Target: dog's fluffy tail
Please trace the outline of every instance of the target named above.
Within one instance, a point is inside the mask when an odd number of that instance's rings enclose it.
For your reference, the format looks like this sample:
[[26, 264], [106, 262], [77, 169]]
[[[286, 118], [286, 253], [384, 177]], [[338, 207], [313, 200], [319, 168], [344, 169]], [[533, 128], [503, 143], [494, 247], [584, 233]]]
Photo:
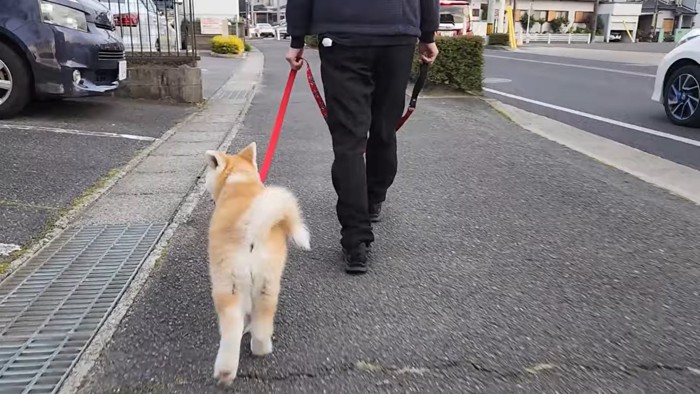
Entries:
[[298, 246], [303, 249], [310, 250], [310, 235], [308, 230], [304, 223], [300, 207], [296, 198], [290, 191], [285, 188], [276, 186], [268, 186], [260, 195], [256, 197], [250, 209], [247, 231], [248, 238], [252, 242], [266, 236], [275, 225], [282, 224], [289, 238]]

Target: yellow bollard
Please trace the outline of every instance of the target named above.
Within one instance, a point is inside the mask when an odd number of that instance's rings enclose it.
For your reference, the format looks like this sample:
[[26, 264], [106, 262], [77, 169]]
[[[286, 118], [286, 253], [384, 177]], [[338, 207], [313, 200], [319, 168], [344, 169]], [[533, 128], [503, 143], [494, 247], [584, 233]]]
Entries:
[[513, 10], [512, 6], [508, 5], [507, 8], [506, 12], [508, 31], [510, 47], [513, 49], [517, 49], [517, 45], [515, 35], [514, 23], [513, 18]]

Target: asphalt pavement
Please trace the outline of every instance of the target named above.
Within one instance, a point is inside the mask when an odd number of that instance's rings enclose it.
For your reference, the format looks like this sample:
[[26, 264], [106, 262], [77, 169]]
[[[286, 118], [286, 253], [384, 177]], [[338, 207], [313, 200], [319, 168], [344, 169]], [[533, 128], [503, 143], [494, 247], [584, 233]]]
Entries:
[[[37, 103], [30, 105], [21, 115], [0, 123], [0, 178], [2, 182], [0, 189], [0, 244], [26, 246], [41, 236], [62, 213], [73, 204], [75, 200], [113, 170], [127, 163], [139, 150], [144, 148], [193, 111], [191, 107], [138, 100], [98, 97], [85, 99]], [[0, 255], [0, 262], [7, 256]]]
[[[662, 105], [651, 100], [656, 67], [652, 66], [621, 62], [612, 62], [539, 55], [527, 53], [487, 50], [485, 56], [486, 95], [531, 112], [536, 113], [690, 167], [700, 170], [700, 144], [684, 142], [658, 136], [659, 132], [700, 142], [700, 129], [686, 128], [673, 125], [666, 117]], [[655, 135], [639, 130], [640, 128], [651, 130]], [[625, 56], [622, 51], [619, 56], [623, 60]]]
[[[330, 172], [332, 158], [330, 138], [303, 77], [296, 84], [268, 182], [290, 187], [299, 197], [312, 233], [312, 252], [292, 251], [286, 273], [276, 325], [274, 353], [262, 359], [251, 357], [245, 338], [239, 373], [231, 392], [584, 392], [694, 392], [700, 384], [699, 294], [698, 285], [700, 211], [695, 205], [562, 146], [524, 131], [477, 98], [426, 99], [399, 134], [400, 171], [377, 229], [370, 273], [352, 277], [343, 273]], [[171, 239], [167, 256], [159, 263], [87, 378], [81, 393], [219, 393], [212, 376], [219, 334], [209, 291], [205, 236], [213, 204], [205, 197]], [[256, 42], [266, 57], [263, 80], [231, 151], [256, 141], [262, 158], [288, 71], [283, 58], [285, 43]], [[307, 55], [319, 77], [317, 53], [309, 51]]]

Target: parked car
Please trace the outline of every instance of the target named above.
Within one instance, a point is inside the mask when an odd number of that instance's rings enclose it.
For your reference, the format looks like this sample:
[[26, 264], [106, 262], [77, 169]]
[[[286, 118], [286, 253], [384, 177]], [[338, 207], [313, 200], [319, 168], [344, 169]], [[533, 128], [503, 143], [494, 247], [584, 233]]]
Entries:
[[682, 38], [674, 49], [664, 56], [657, 69], [652, 96], [652, 100], [661, 103], [664, 107], [668, 119], [674, 124], [683, 126], [700, 127], [700, 78], [700, 29], [693, 29]]
[[611, 42], [619, 42], [622, 40], [622, 36], [623, 32], [621, 31], [611, 31], [608, 39]]
[[107, 8], [92, 0], [0, 0], [0, 119], [15, 115], [34, 99], [73, 97], [95, 95], [116, 89], [121, 81], [127, 77], [127, 66], [122, 41], [116, 33]]
[[117, 33], [121, 36], [124, 44], [128, 52], [146, 52], [175, 51], [178, 45], [175, 30], [173, 26], [174, 20], [168, 21], [152, 0], [98, 0], [110, 10], [113, 15]]
[[275, 30], [270, 23], [257, 23], [254, 28], [253, 32], [256, 36], [257, 37], [275, 37]]

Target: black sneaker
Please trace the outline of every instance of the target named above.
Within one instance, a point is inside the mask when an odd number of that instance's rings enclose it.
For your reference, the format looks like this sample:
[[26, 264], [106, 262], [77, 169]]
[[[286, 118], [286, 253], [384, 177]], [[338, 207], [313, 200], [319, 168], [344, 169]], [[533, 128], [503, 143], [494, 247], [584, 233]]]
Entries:
[[370, 204], [369, 208], [369, 212], [370, 220], [373, 224], [380, 221], [380, 217], [382, 205], [382, 203], [376, 203], [374, 204]]
[[368, 268], [367, 250], [367, 246], [365, 243], [361, 243], [360, 245], [350, 250], [343, 249], [344, 258], [346, 265], [346, 272], [350, 274], [363, 274], [367, 272]]

